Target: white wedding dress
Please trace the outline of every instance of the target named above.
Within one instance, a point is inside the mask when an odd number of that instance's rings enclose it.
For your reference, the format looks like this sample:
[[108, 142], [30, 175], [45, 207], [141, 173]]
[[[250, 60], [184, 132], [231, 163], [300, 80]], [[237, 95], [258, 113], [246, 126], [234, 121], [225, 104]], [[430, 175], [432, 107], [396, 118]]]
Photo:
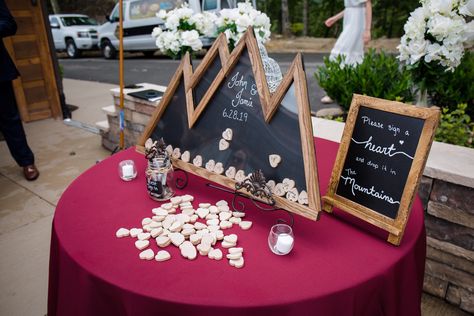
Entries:
[[365, 27], [365, 4], [366, 0], [344, 0], [345, 10], [344, 8], [343, 25], [343, 30], [336, 42], [336, 43], [330, 54], [330, 59], [333, 60], [339, 55], [345, 56], [345, 64], [353, 65], [362, 62], [364, 55], [364, 50], [363, 35]]

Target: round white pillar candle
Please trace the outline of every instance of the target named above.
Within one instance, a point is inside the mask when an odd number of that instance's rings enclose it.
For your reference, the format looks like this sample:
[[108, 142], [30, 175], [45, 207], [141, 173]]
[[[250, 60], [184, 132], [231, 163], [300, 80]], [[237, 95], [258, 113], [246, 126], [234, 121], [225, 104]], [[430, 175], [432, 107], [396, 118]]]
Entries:
[[291, 235], [283, 233], [283, 234], [278, 235], [277, 241], [275, 246], [277, 251], [285, 254], [290, 252], [293, 246], [294, 239], [293, 238]]
[[122, 165], [122, 171], [123, 177], [129, 178], [134, 176], [134, 170], [133, 165], [126, 164], [128, 165]]

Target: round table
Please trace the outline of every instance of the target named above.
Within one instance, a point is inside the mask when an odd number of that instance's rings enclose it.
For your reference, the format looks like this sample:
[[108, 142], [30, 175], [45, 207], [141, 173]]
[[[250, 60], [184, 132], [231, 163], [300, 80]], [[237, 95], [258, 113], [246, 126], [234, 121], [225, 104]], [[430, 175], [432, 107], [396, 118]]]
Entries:
[[[141, 227], [141, 219], [152, 216], [151, 209], [161, 204], [148, 198], [144, 177], [145, 159], [132, 148], [112, 156], [86, 171], [73, 182], [64, 193], [57, 206], [52, 228], [48, 303], [48, 315], [227, 315], [420, 315], [420, 309], [425, 253], [425, 235], [422, 206], [418, 198], [414, 202], [412, 211], [401, 245], [397, 247], [390, 245], [380, 231], [345, 214], [323, 214], [318, 222], [294, 215], [295, 246], [288, 256], [276, 256], [268, 249], [267, 238], [270, 228], [277, 219], [287, 214], [280, 212], [264, 212], [248, 206], [246, 219], [253, 222], [252, 229], [244, 231], [237, 227], [226, 230], [225, 234], [238, 233], [238, 245], [244, 248], [245, 267], [241, 269], [232, 268], [224, 257], [220, 262], [200, 256], [192, 261], [182, 258], [177, 247], [167, 246], [172, 258], [164, 262], [139, 260], [139, 250], [134, 247], [135, 237], [116, 238], [115, 233], [119, 227]], [[337, 143], [315, 138], [321, 194], [325, 193], [338, 147]], [[190, 175], [188, 186], [177, 195], [190, 194], [195, 197], [194, 205], [200, 202], [216, 202], [222, 199], [230, 200], [232, 195], [207, 187], [204, 179]], [[120, 160], [133, 159], [137, 165], [138, 177], [130, 182], [124, 182], [118, 177], [117, 166]], [[156, 254], [158, 247], [153, 241], [150, 246]]]

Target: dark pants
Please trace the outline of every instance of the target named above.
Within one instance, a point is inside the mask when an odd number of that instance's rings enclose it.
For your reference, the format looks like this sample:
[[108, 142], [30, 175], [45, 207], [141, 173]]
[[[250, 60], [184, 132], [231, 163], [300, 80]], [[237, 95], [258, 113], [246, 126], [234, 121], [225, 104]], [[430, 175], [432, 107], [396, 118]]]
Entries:
[[0, 129], [6, 141], [12, 156], [14, 158], [18, 165], [24, 167], [34, 163], [34, 157], [33, 153], [28, 145], [17, 106], [13, 88], [11, 80], [4, 82], [0, 82]]

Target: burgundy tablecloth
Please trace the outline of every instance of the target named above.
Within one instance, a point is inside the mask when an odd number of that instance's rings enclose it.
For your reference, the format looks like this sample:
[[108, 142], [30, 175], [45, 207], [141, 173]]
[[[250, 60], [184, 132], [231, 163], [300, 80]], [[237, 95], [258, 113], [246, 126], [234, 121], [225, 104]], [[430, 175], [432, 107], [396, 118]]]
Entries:
[[[350, 217], [323, 214], [318, 223], [295, 215], [295, 247], [289, 256], [275, 256], [267, 246], [268, 231], [278, 217], [286, 214], [266, 213], [253, 209], [248, 209], [246, 218], [254, 222], [251, 230], [243, 231], [238, 227], [225, 231], [238, 233], [240, 246], [244, 247], [245, 266], [242, 270], [231, 267], [226, 260], [216, 261], [200, 256], [193, 261], [182, 258], [177, 248], [168, 246], [172, 259], [166, 262], [146, 261], [138, 259], [139, 250], [134, 247], [134, 238], [117, 239], [114, 234], [119, 227], [140, 227], [142, 218], [151, 216], [151, 209], [160, 205], [147, 196], [144, 176], [145, 158], [130, 149], [114, 155], [88, 170], [75, 180], [64, 193], [57, 207], [53, 224], [51, 244], [48, 308], [48, 315], [226, 315], [419, 315], [425, 255], [425, 235], [421, 202], [416, 200], [401, 244], [398, 248], [389, 244], [373, 229], [351, 223]], [[321, 193], [325, 193], [338, 146], [333, 142], [317, 139], [316, 144]], [[195, 195], [194, 203], [215, 201], [232, 198], [229, 194], [218, 192], [206, 187], [202, 179], [191, 177], [185, 193]], [[117, 177], [117, 163], [125, 159], [134, 159], [138, 167], [138, 178], [128, 184]], [[156, 243], [151, 243], [152, 249], [157, 250]]]

